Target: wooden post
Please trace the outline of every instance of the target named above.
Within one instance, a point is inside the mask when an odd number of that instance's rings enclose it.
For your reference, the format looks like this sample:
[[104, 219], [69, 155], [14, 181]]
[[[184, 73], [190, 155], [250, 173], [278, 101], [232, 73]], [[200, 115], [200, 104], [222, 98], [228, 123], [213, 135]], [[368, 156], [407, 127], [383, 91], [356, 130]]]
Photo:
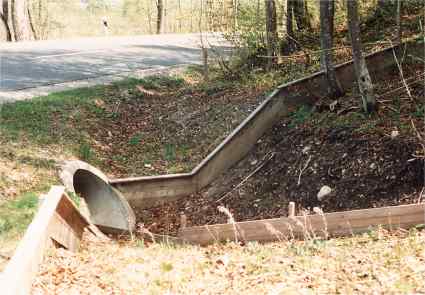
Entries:
[[295, 212], [295, 202], [289, 202], [288, 209], [288, 217], [291, 218], [295, 217], [296, 213]]
[[66, 196], [64, 187], [57, 186], [53, 186], [43, 202], [21, 241], [6, 268], [1, 274], [0, 281], [0, 286], [1, 294], [8, 295], [23, 295], [30, 294], [31, 287], [47, 248], [53, 245], [63, 247], [71, 251], [77, 251], [85, 228], [90, 224], [80, 213], [71, 200]]
[[202, 47], [202, 56], [203, 64], [204, 76], [204, 80], [207, 81], [209, 80], [209, 75], [208, 58], [208, 49], [206, 47]]
[[180, 230], [182, 230], [186, 228], [187, 226], [187, 217], [183, 212], [180, 216]]

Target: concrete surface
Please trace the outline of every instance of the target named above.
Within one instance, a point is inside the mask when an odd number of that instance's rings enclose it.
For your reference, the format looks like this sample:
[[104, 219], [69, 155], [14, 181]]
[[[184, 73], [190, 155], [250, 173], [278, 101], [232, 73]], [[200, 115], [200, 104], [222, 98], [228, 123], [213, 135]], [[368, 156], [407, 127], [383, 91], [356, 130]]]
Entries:
[[[56, 91], [112, 82], [130, 76], [143, 76], [178, 66], [192, 64], [197, 64], [201, 62], [200, 34], [165, 34], [163, 35], [151, 35], [124, 37], [84, 38], [80, 39], [13, 43], [0, 43], [0, 102], [30, 98], [39, 95], [43, 95]], [[217, 47], [222, 53], [230, 49], [220, 35], [206, 35], [207, 41]]]
[[75, 160], [66, 162], [62, 165], [60, 173], [60, 178], [68, 191], [78, 194], [84, 201], [80, 206], [83, 213], [89, 220], [105, 233], [110, 233], [112, 234], [131, 231], [135, 230], [135, 215], [133, 211], [126, 200], [119, 191], [109, 185], [107, 177], [101, 171], [82, 161]]

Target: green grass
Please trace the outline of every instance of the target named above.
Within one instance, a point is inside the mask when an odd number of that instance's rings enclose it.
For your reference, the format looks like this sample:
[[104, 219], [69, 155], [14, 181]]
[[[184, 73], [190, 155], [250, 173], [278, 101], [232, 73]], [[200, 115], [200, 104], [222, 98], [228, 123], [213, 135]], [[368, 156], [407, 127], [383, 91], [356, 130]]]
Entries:
[[291, 128], [295, 127], [309, 120], [313, 113], [312, 109], [306, 106], [302, 106], [290, 114], [289, 115], [290, 120], [291, 120], [289, 125], [287, 125]]
[[[180, 75], [170, 76], [152, 76], [141, 79], [127, 79], [111, 85], [77, 89], [55, 93], [42, 97], [2, 105], [0, 109], [0, 200], [23, 195], [24, 204], [28, 199], [48, 190], [50, 185], [57, 183], [57, 168], [60, 161], [75, 157], [107, 170], [108, 164], [102, 165], [108, 160], [123, 166], [130, 173], [140, 173], [139, 169], [145, 169], [150, 174], [155, 173], [152, 168], [158, 160], [167, 164], [170, 173], [177, 173], [187, 168], [185, 163], [192, 154], [193, 147], [185, 143], [174, 142], [174, 138], [168, 139], [159, 138], [163, 133], [156, 134], [149, 130], [135, 129], [133, 134], [129, 131], [129, 138], [122, 138], [126, 151], [107, 157], [99, 157], [99, 147], [93, 136], [103, 124], [119, 125], [121, 113], [116, 111], [116, 107], [127, 105], [151, 105], [151, 100], [160, 100], [155, 104], [173, 104], [175, 99], [180, 99], [180, 94], [189, 96], [196, 92], [195, 100], [207, 93], [215, 94], [219, 91], [228, 89], [235, 85], [242, 85], [240, 81], [230, 81], [220, 76], [219, 72], [212, 70], [215, 79], [207, 83], [202, 82], [199, 68], [191, 67], [188, 71]], [[31, 219], [34, 209], [29, 202], [27, 207], [13, 201], [0, 206], [0, 231], [2, 235], [10, 231], [19, 232], [25, 229]], [[140, 85], [145, 89], [168, 94], [154, 98], [146, 97], [136, 88]], [[21, 181], [22, 175], [28, 175], [28, 182]], [[16, 168], [16, 173], [10, 177], [8, 172]], [[178, 94], [169, 98], [169, 93]], [[169, 115], [167, 113], [157, 115]]]
[[38, 198], [36, 194], [32, 193], [27, 193], [13, 201], [6, 202], [0, 206], [0, 237], [9, 236], [13, 236], [18, 234], [22, 232], [27, 228], [37, 210], [38, 204]]
[[[0, 115], [1, 123], [0, 128], [2, 135], [11, 140], [17, 140], [23, 136], [36, 143], [43, 144], [54, 142], [57, 140], [70, 140], [73, 136], [78, 135], [78, 130], [71, 129], [67, 124], [70, 116], [80, 116], [79, 110], [84, 107], [92, 108], [95, 106], [93, 102], [95, 98], [103, 93], [102, 87], [95, 87], [93, 88], [85, 88], [51, 94], [47, 96], [35, 98], [31, 100], [5, 104], [0, 110]], [[51, 124], [55, 121], [55, 125]]]

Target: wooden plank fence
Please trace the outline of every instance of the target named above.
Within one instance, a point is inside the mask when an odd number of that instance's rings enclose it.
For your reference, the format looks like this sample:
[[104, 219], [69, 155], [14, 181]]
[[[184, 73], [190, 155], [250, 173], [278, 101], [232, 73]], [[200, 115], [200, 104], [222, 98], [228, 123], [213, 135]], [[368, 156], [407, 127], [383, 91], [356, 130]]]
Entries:
[[326, 237], [347, 236], [368, 231], [372, 228], [379, 226], [391, 229], [408, 228], [425, 223], [425, 204], [416, 204], [412, 205], [407, 205], [348, 211], [310, 215], [251, 221], [242, 222], [238, 222], [231, 224], [222, 224], [199, 226], [182, 228], [179, 233], [179, 237], [187, 242], [202, 245], [208, 245], [216, 242], [229, 241], [251, 241], [268, 242], [298, 238], [305, 239], [319, 237]]
[[46, 250], [50, 247], [62, 247], [71, 251], [77, 251], [85, 228], [91, 226], [88, 221], [78, 210], [66, 194], [64, 187], [58, 186], [53, 186], [41, 205], [41, 206], [33, 220], [29, 226], [10, 261], [7, 265], [3, 273], [0, 274], [0, 286], [1, 294], [6, 295], [25, 295], [30, 293], [33, 281], [38, 271]]

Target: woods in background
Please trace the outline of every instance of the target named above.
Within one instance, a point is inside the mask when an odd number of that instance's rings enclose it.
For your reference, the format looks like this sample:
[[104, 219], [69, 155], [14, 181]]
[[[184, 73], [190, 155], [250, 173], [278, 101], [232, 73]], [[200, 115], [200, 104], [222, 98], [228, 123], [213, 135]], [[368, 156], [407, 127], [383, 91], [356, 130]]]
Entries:
[[27, 0], [2, 0], [2, 9], [0, 15], [0, 17], [2, 20], [7, 42], [8, 41], [22, 41], [35, 39], [36, 36], [35, 33], [34, 25], [31, 18], [31, 12]]
[[[390, 39], [396, 43], [400, 43], [402, 38], [402, 10], [423, 7], [422, 1], [418, 0], [403, 1], [399, 0], [329, 0], [325, 1], [311, 0], [84, 0], [72, 1], [50, 0], [2, 0], [0, 15], [4, 41], [19, 41], [39, 39], [53, 39], [86, 36], [97, 36], [106, 35], [100, 21], [108, 17], [108, 32], [114, 35], [151, 34], [201, 32], [220, 32], [235, 46], [240, 62], [236, 66], [238, 71], [259, 66], [270, 70], [281, 64], [283, 58], [290, 56], [296, 52], [304, 56], [306, 66], [311, 63], [313, 58], [309, 52], [318, 52], [320, 65], [328, 81], [328, 95], [337, 97], [341, 95], [341, 88], [336, 78], [334, 68], [334, 52], [335, 34], [343, 34], [339, 41], [350, 43], [360, 92], [365, 112], [373, 112], [376, 107], [373, 87], [364, 58], [361, 24], [374, 25], [378, 27], [381, 22], [394, 22], [395, 29], [390, 32]], [[383, 35], [387, 27], [381, 27]]]

